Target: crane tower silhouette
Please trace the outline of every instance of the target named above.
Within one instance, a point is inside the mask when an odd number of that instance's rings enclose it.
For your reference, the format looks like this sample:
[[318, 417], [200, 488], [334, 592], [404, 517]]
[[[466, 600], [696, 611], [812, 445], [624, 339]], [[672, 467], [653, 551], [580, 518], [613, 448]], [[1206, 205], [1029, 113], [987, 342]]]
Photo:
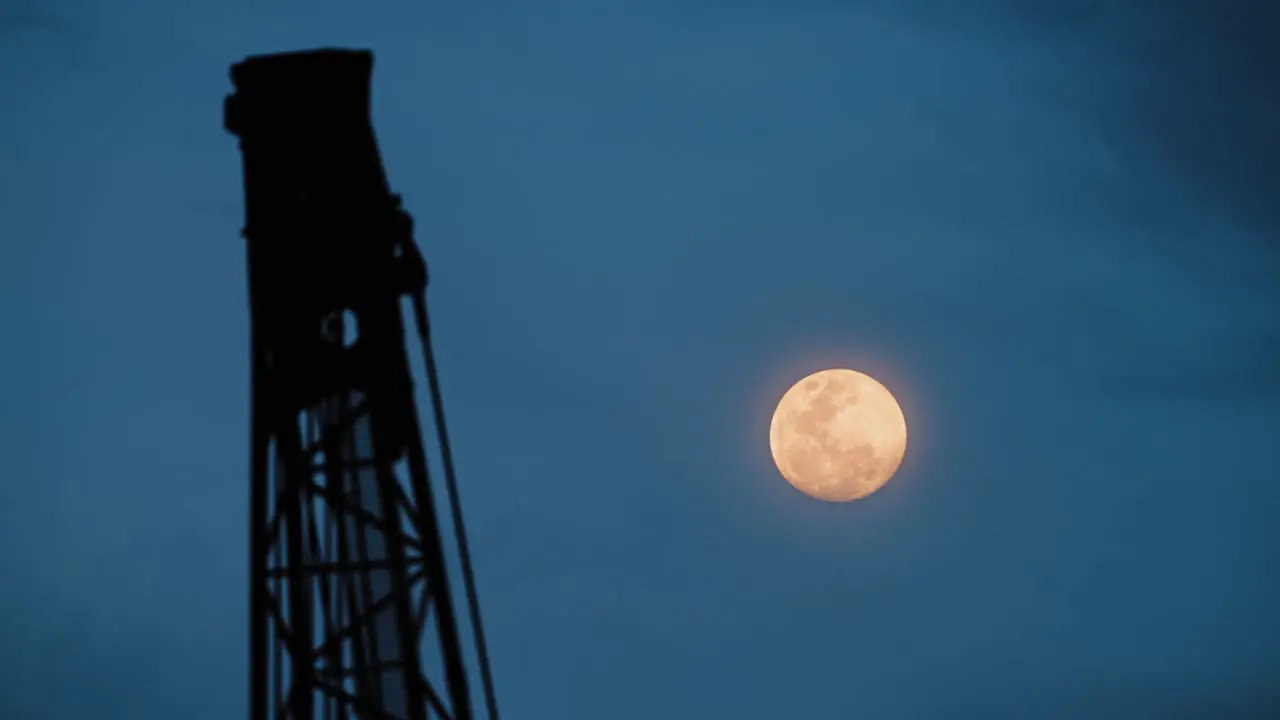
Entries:
[[247, 58], [230, 70], [236, 91], [225, 100], [224, 125], [239, 141], [243, 161], [252, 366], [250, 545], [250, 720], [431, 719], [470, 720], [473, 716], [467, 669], [415, 401], [406, 343], [406, 298], [423, 348], [439, 446], [488, 715], [496, 720], [496, 708], [457, 495], [426, 311], [426, 267], [412, 236], [412, 220], [388, 185], [370, 119], [371, 52], [327, 49]]

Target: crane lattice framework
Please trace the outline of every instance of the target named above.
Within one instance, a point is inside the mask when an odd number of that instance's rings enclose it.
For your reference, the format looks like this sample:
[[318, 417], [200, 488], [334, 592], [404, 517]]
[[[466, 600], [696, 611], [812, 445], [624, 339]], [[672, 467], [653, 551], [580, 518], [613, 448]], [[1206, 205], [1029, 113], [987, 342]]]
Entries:
[[425, 719], [469, 720], [473, 718], [465, 664], [413, 392], [401, 301], [409, 297], [426, 360], [439, 439], [490, 716], [497, 718], [456, 495], [429, 337], [425, 302], [426, 268], [412, 237], [412, 221], [388, 186], [370, 120], [371, 52], [318, 50], [251, 57], [231, 68], [235, 92], [225, 101], [225, 127], [238, 137], [243, 159], [252, 351], [250, 720]]

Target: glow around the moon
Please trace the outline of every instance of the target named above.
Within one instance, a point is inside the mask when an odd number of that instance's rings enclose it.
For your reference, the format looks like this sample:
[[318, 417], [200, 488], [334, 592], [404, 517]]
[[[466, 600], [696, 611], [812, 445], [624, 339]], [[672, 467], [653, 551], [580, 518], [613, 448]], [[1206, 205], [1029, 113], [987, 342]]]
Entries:
[[841, 502], [864, 498], [882, 487], [896, 472], [905, 454], [907, 429], [904, 416], [897, 402], [888, 389], [867, 375], [848, 369], [832, 369], [814, 373], [792, 386], [780, 400], [770, 426], [770, 447], [775, 464], [789, 483], [806, 494], [822, 500]]

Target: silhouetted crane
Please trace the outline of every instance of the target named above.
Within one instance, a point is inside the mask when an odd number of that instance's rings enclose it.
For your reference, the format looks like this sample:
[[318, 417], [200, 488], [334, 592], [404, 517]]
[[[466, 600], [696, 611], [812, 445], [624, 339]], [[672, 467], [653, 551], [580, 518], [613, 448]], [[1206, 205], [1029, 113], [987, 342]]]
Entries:
[[226, 99], [224, 126], [238, 137], [243, 159], [252, 351], [250, 720], [473, 718], [466, 670], [415, 402], [405, 339], [404, 299], [411, 299], [415, 324], [422, 340], [436, 427], [488, 712], [496, 720], [496, 707], [454, 479], [425, 307], [426, 266], [412, 238], [412, 221], [388, 186], [369, 116], [372, 54], [364, 51], [320, 50], [251, 57], [231, 68], [235, 93]]

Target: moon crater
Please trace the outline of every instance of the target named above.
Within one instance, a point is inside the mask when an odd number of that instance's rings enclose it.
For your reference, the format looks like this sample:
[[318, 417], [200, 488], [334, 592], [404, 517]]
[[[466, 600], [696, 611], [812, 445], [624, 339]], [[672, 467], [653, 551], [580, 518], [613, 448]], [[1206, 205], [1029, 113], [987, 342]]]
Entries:
[[890, 392], [874, 379], [852, 370], [834, 369], [816, 373], [802, 380], [787, 391], [779, 403], [770, 427], [770, 446], [774, 461], [784, 478], [797, 489], [817, 499], [840, 502], [863, 498], [881, 488], [896, 472], [905, 454], [906, 423], [900, 408]]

